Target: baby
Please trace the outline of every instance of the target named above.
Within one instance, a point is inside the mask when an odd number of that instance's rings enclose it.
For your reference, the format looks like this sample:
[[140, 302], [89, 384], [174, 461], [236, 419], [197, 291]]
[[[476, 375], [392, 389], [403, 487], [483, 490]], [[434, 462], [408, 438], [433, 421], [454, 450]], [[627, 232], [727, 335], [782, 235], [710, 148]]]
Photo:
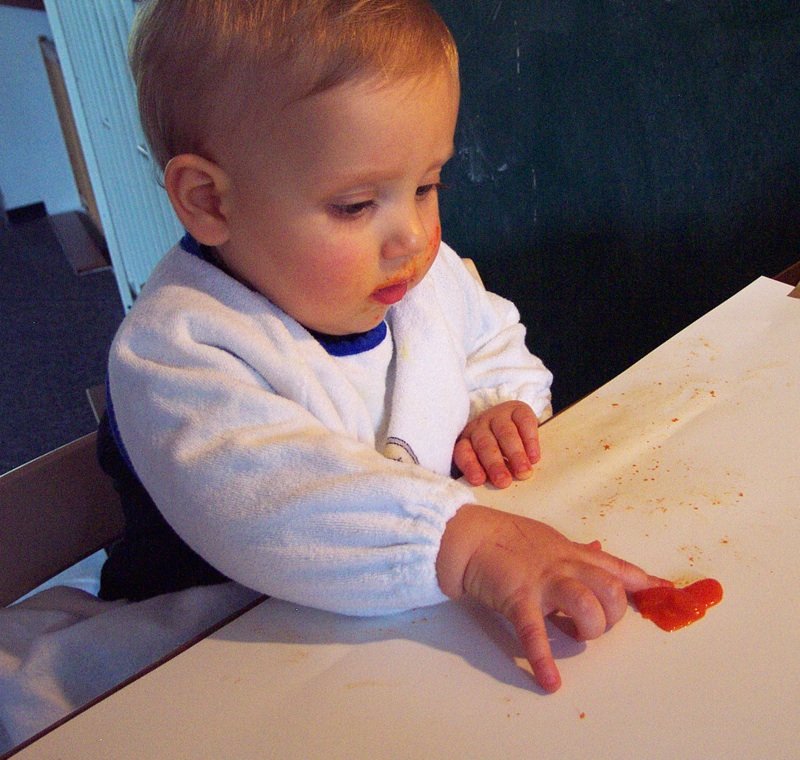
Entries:
[[[485, 290], [441, 239], [438, 198], [441, 170], [452, 154], [459, 98], [457, 51], [445, 24], [425, 0], [149, 0], [140, 15], [130, 49], [142, 121], [169, 198], [188, 235], [162, 259], [118, 332], [109, 358], [109, 429], [121, 463], [115, 476], [138, 494], [127, 502], [128, 534], [106, 564], [103, 596], [139, 598], [193, 583], [229, 579], [282, 599], [351, 615], [380, 615], [470, 595], [512, 622], [538, 682], [548, 692], [559, 688], [560, 677], [549, 646], [545, 617], [558, 610], [573, 619], [579, 638], [596, 638], [624, 614], [628, 593], [663, 582], [592, 544], [576, 544], [543, 523], [478, 505], [468, 484], [450, 477], [454, 465], [473, 486], [487, 481], [500, 489], [530, 475], [539, 455], [537, 424], [549, 411], [551, 374], [527, 349], [515, 306]], [[158, 521], [177, 547], [154, 564], [143, 560]], [[125, 587], [133, 566], [145, 569], [144, 590]], [[185, 573], [187, 556], [201, 571]]]

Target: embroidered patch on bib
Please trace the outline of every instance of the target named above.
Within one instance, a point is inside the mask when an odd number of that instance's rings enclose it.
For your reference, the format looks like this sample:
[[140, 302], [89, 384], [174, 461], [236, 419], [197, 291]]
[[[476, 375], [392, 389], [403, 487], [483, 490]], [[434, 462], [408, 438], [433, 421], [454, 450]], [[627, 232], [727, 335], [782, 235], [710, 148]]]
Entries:
[[410, 445], [405, 441], [396, 437], [388, 437], [383, 450], [383, 455], [387, 458], [399, 462], [418, 465], [419, 461]]

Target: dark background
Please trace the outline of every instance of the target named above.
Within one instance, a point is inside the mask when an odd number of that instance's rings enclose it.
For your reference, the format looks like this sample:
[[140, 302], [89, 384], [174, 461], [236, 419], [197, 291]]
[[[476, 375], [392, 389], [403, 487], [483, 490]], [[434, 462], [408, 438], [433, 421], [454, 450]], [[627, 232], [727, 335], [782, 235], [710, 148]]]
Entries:
[[589, 392], [761, 274], [775, 275], [800, 256], [800, 2], [785, 0], [515, 0], [433, 0], [457, 39], [461, 56], [462, 104], [456, 138], [456, 155], [446, 171], [441, 203], [445, 238], [462, 255], [474, 258], [487, 287], [515, 301], [529, 330], [529, 345], [555, 371], [555, 408], [561, 408]]

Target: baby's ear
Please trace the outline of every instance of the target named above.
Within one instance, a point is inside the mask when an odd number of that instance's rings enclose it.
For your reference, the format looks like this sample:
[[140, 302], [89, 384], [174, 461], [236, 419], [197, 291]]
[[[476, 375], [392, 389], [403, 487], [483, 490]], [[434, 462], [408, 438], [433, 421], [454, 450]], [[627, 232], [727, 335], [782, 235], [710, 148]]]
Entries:
[[224, 212], [224, 197], [230, 186], [227, 174], [215, 163], [194, 154], [180, 154], [169, 161], [164, 171], [164, 181], [166, 190], [172, 205], [179, 219], [188, 232], [201, 244], [211, 246], [220, 246], [228, 240], [229, 235], [227, 218]]

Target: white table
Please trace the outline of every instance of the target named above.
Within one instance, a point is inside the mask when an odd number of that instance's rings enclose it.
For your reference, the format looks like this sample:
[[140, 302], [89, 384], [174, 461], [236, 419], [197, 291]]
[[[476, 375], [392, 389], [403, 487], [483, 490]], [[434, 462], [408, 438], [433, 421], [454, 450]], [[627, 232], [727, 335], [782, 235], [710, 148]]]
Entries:
[[791, 287], [762, 278], [542, 429], [544, 457], [534, 478], [504, 491], [477, 489], [482, 502], [544, 518], [579, 541], [600, 538], [607, 549], [681, 582], [712, 575], [723, 583], [726, 598], [697, 624], [668, 634], [631, 610], [615, 628], [597, 641], [578, 645], [553, 627], [552, 637], [564, 683], [558, 694], [546, 695], [537, 690], [508, 627], [491, 614], [454, 602], [383, 619], [350, 619], [270, 599], [154, 671], [61, 726], [16, 755], [21, 760], [36, 758], [426, 758], [800, 758], [800, 602], [800, 300], [786, 297]]

